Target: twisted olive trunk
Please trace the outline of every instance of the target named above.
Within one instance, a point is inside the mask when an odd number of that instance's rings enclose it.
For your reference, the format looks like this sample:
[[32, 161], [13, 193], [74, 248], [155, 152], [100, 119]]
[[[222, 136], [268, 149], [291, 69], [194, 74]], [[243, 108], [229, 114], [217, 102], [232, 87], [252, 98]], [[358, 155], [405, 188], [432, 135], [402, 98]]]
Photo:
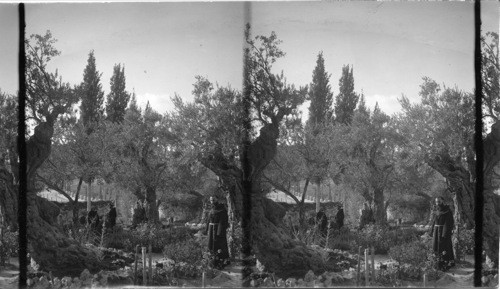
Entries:
[[[56, 225], [56, 218], [59, 213], [59, 208], [49, 201], [37, 196], [35, 182], [36, 171], [50, 155], [51, 147], [51, 140], [53, 133], [53, 121], [57, 115], [48, 117], [46, 122], [41, 123], [35, 127], [33, 136], [26, 142], [27, 170], [27, 228], [28, 250], [31, 256], [40, 266], [41, 270], [52, 272], [54, 276], [73, 275], [78, 275], [86, 268], [92, 272], [96, 272], [101, 269], [112, 268], [111, 264], [103, 264], [99, 261], [95, 252], [66, 237]], [[2, 194], [2, 207], [17, 208], [18, 204], [18, 191], [14, 181], [9, 185], [8, 194]], [[7, 220], [17, 220], [17, 211], [5, 210]]]
[[[229, 214], [233, 215], [229, 219], [237, 220], [244, 216], [245, 210], [243, 206], [243, 199], [246, 194], [250, 194], [251, 202], [251, 208], [249, 224], [250, 241], [252, 252], [265, 268], [281, 277], [288, 277], [306, 274], [309, 269], [321, 274], [325, 264], [320, 255], [310, 249], [302, 243], [294, 240], [284, 229], [282, 221], [285, 211], [282, 207], [264, 196], [261, 187], [262, 172], [276, 154], [277, 145], [278, 127], [271, 124], [262, 128], [259, 136], [248, 148], [248, 159], [251, 170], [246, 179], [239, 167], [227, 160], [221, 153], [215, 152], [211, 156], [201, 159], [202, 163], [218, 175], [229, 190], [229, 196], [231, 203]], [[245, 181], [251, 183], [251, 190], [247, 191], [244, 185]]]
[[495, 265], [498, 266], [499, 246], [500, 209], [500, 196], [495, 193], [495, 191], [499, 186], [494, 184], [495, 176], [495, 169], [498, 169], [500, 161], [500, 121], [493, 124], [490, 132], [484, 141], [483, 145], [484, 151], [484, 191], [483, 232], [483, 238], [485, 246], [485, 250], [490, 259], [494, 261]]
[[376, 224], [383, 225], [387, 223], [387, 215], [386, 204], [384, 196], [384, 192], [383, 188], [375, 188], [374, 191], [374, 195], [373, 199], [374, 205], [374, 217]]
[[157, 200], [156, 189], [152, 187], [148, 186], [146, 186], [146, 196], [145, 194], [146, 201], [148, 205], [147, 207], [146, 214], [148, 221], [148, 222], [153, 223], [159, 223], [159, 212], [157, 204]]

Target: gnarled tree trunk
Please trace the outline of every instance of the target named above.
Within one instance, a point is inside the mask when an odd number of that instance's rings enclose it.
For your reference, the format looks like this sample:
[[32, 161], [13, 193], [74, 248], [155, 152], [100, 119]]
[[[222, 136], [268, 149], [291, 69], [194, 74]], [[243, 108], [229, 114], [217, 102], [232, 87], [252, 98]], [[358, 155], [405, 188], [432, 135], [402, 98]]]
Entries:
[[442, 150], [438, 155], [433, 158], [427, 158], [426, 160], [427, 164], [440, 173], [446, 179], [448, 190], [453, 194], [454, 216], [453, 214], [455, 224], [452, 238], [453, 248], [457, 259], [459, 257], [458, 242], [460, 230], [460, 225], [464, 224], [466, 228], [474, 228], [475, 216], [474, 210], [475, 206], [475, 188], [471, 178], [470, 174], [461, 164], [454, 161], [446, 150]]
[[154, 187], [146, 186], [146, 192], [145, 196], [147, 204], [148, 204], [146, 212], [146, 215], [149, 223], [159, 223], [159, 213], [157, 205], [156, 195], [156, 191]]
[[1, 211], [4, 220], [4, 224], [8, 226], [13, 230], [18, 230], [17, 213], [18, 209], [17, 194], [17, 189], [15, 185], [15, 181], [14, 177], [10, 172], [5, 169], [0, 168], [0, 201]]
[[[303, 275], [310, 269], [320, 274], [324, 269], [324, 263], [320, 255], [302, 243], [294, 240], [284, 231], [282, 220], [285, 212], [282, 207], [265, 197], [261, 189], [261, 178], [263, 170], [276, 155], [278, 128], [272, 124], [268, 124], [261, 129], [261, 135], [248, 147], [248, 161], [250, 162], [251, 172], [247, 180], [244, 179], [242, 171], [235, 165], [230, 163], [222, 154], [216, 153], [208, 157], [202, 158], [201, 162], [221, 178], [226, 187], [233, 188], [229, 191], [232, 202], [229, 213], [234, 215], [238, 219], [244, 216], [243, 200], [244, 194], [251, 193], [251, 202], [250, 237], [252, 252], [268, 271], [276, 273], [280, 277], [298, 276]], [[245, 181], [251, 182], [251, 192], [246, 191], [243, 185]]]
[[384, 197], [384, 190], [381, 188], [374, 188], [374, 195], [373, 199], [374, 203], [374, 217], [376, 224], [383, 225], [387, 223], [387, 218], [386, 203]]
[[[59, 211], [58, 207], [46, 200], [36, 195], [35, 180], [36, 171], [50, 155], [51, 147], [51, 140], [53, 133], [53, 122], [57, 116], [56, 112], [54, 116], [47, 117], [47, 122], [40, 123], [35, 129], [35, 134], [26, 142], [27, 152], [27, 199], [28, 203], [27, 212], [27, 229], [28, 251], [33, 259], [40, 265], [40, 270], [49, 271], [55, 276], [70, 275], [78, 275], [85, 269], [95, 272], [101, 269], [111, 268], [111, 265], [107, 265], [100, 263], [96, 255], [93, 251], [66, 237], [55, 224]], [[18, 192], [16, 186], [11, 186], [9, 193], [5, 197], [2, 201], [2, 207], [18, 207], [18, 202], [17, 196]], [[8, 211], [7, 219], [12, 220], [16, 220], [18, 212]]]
[[306, 274], [308, 270], [313, 270], [316, 274], [324, 272], [325, 265], [318, 253], [312, 250], [300, 242], [292, 239], [286, 232], [283, 227], [282, 220], [286, 211], [280, 205], [258, 194], [258, 185], [252, 196], [251, 228], [252, 244], [252, 249], [259, 261], [265, 266], [266, 270], [273, 272], [277, 275], [284, 278], [302, 276]]
[[483, 238], [485, 246], [484, 248], [487, 254], [495, 263], [498, 267], [499, 243], [500, 211], [500, 195], [495, 194], [495, 190], [499, 187], [494, 185], [495, 169], [500, 165], [500, 123], [498, 120], [492, 127], [490, 132], [484, 141], [483, 145], [484, 151], [484, 185], [483, 230]]
[[[494, 193], [493, 179], [494, 169], [498, 164], [500, 159], [500, 125], [498, 122], [493, 125], [491, 133], [487, 137], [484, 142], [484, 176], [483, 239], [487, 255], [498, 264], [498, 235], [500, 223], [500, 214], [499, 209], [500, 201], [500, 197]], [[454, 195], [455, 213], [454, 217], [455, 221], [455, 240], [459, 232], [458, 227], [461, 221], [467, 228], [474, 228], [475, 220], [475, 187], [469, 172], [459, 164], [454, 161], [444, 150], [435, 158], [428, 158], [427, 163], [446, 178], [450, 190]]]

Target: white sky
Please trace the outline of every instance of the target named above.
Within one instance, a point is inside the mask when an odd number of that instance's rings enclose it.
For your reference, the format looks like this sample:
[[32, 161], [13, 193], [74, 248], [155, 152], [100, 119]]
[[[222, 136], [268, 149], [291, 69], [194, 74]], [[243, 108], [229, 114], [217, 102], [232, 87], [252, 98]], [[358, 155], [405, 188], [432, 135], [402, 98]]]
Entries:
[[[473, 2], [355, 2], [251, 2], [253, 34], [268, 35], [273, 30], [283, 42], [281, 48], [288, 54], [276, 64], [276, 72], [283, 69], [288, 81], [298, 86], [310, 83], [318, 52], [323, 51], [326, 69], [332, 75], [330, 81], [334, 94], [338, 94], [338, 82], [343, 64], [354, 65], [355, 90], [364, 92], [368, 105], [373, 108], [376, 101], [389, 114], [399, 110], [398, 98], [402, 93], [416, 101], [423, 75], [442, 83], [472, 92], [474, 84], [473, 55]], [[161, 113], [170, 107], [169, 97], [175, 93], [189, 100], [195, 75], [202, 75], [219, 84], [241, 89], [244, 3], [213, 3], [198, 3], [26, 4], [27, 35], [50, 30], [58, 41], [55, 46], [63, 53], [54, 60], [50, 68], [57, 68], [64, 81], [76, 84], [81, 82], [89, 51], [94, 49], [98, 71], [102, 72], [101, 82], [107, 94], [114, 63], [124, 63], [128, 91], [134, 89], [142, 106], [148, 101]], [[0, 4], [0, 89], [13, 94], [17, 88], [17, 6], [10, 4]], [[483, 31], [498, 31], [498, 2], [483, 2]]]

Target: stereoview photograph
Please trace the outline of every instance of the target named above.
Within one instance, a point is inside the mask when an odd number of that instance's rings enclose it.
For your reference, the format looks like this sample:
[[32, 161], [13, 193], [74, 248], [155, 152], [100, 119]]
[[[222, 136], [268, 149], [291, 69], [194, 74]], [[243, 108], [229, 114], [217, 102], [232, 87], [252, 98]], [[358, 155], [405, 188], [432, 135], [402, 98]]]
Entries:
[[[500, 206], [500, 70], [498, 50], [499, 8], [497, 1], [476, 3], [466, 2], [255, 2], [53, 3], [0, 4], [0, 288], [15, 288], [24, 281], [28, 288], [253, 287], [448, 287], [498, 286]], [[24, 35], [19, 23], [24, 18]]]

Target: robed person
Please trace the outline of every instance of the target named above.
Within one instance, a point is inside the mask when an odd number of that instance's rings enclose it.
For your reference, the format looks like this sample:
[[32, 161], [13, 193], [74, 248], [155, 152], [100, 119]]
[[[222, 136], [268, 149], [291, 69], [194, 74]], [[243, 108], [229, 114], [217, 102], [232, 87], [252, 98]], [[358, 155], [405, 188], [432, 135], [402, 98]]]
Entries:
[[373, 212], [371, 208], [369, 207], [368, 203], [364, 202], [363, 207], [360, 213], [360, 219], [359, 228], [360, 230], [364, 228], [366, 225], [375, 223]]
[[92, 228], [97, 229], [99, 226], [100, 219], [96, 208], [94, 207], [88, 212], [87, 217], [87, 224], [91, 226]]
[[325, 212], [324, 213], [324, 208], [321, 208], [319, 212], [316, 215], [316, 224], [318, 229], [322, 236], [326, 236], [327, 235], [327, 231], [328, 219]]
[[206, 234], [208, 234], [208, 247], [209, 251], [213, 254], [214, 258], [214, 267], [221, 269], [225, 267], [229, 262], [229, 255], [227, 239], [226, 234], [226, 230], [228, 226], [228, 213], [224, 205], [218, 202], [212, 197], [210, 199], [211, 207], [208, 216], [206, 224]]
[[344, 213], [342, 205], [340, 205], [335, 217], [335, 228], [339, 230], [343, 227], [344, 223]]
[[132, 223], [132, 226], [135, 227], [141, 223], [145, 222], [146, 212], [141, 202], [139, 201], [138, 200], [135, 207], [134, 207]]
[[454, 225], [453, 215], [451, 210], [448, 205], [444, 204], [444, 198], [440, 197], [435, 199], [436, 205], [436, 209], [435, 207], [433, 222], [431, 226], [431, 234], [433, 237], [433, 249], [438, 259], [438, 269], [445, 271], [454, 265], [454, 256], [452, 242], [452, 233]]
[[117, 212], [115, 207], [113, 203], [110, 203], [109, 206], [109, 210], [106, 216], [106, 227], [109, 228], [113, 228], [116, 224]]

